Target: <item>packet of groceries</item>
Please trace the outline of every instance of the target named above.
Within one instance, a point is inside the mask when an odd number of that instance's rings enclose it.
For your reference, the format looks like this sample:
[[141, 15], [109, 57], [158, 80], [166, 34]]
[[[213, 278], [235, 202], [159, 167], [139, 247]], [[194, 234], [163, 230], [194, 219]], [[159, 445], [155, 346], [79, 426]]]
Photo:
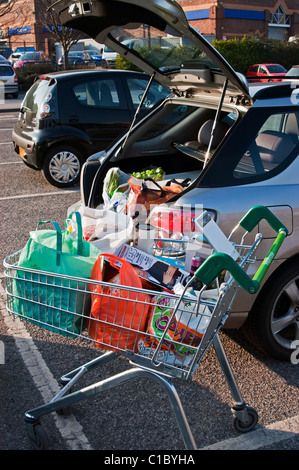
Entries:
[[152, 300], [154, 307], [149, 320], [146, 338], [144, 344], [145, 347], [156, 347], [161, 340], [162, 336], [166, 330], [162, 345], [162, 350], [167, 350], [185, 356], [193, 355], [196, 351], [209, 323], [211, 316], [209, 306], [200, 304], [198, 307], [195, 300], [181, 299], [179, 305], [173, 317], [174, 309], [178, 300], [164, 293], [156, 296]]

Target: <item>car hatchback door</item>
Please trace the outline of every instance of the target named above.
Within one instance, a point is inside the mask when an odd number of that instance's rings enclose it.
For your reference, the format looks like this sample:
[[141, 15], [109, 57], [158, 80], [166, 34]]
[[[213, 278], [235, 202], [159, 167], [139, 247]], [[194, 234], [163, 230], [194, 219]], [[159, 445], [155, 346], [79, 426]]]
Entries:
[[[59, 90], [60, 113], [62, 125], [72, 127], [80, 132], [80, 137], [87, 141], [91, 142], [95, 151], [106, 148], [119, 134], [128, 128], [132, 119], [134, 111], [127, 102], [120, 76], [112, 72], [86, 78], [79, 78], [73, 81], [70, 86], [70, 81], [66, 81]], [[66, 107], [65, 103], [70, 103]]]

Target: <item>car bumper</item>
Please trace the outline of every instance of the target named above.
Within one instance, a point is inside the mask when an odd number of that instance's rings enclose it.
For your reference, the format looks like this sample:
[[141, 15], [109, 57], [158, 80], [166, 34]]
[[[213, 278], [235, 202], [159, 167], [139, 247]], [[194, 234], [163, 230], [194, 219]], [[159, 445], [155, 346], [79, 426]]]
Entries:
[[12, 133], [12, 139], [14, 146], [15, 151], [20, 157], [24, 162], [38, 169], [41, 169], [40, 163], [40, 159], [38, 157], [37, 146], [35, 142], [25, 138], [19, 135], [14, 131]]
[[20, 90], [19, 89], [18, 85], [12, 84], [4, 84], [4, 90], [5, 94], [16, 93]]

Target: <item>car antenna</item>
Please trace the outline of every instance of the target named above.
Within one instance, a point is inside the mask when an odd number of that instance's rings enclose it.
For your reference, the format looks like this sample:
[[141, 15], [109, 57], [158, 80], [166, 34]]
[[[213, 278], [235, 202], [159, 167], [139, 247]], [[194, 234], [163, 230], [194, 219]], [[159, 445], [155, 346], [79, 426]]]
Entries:
[[154, 79], [156, 73], [154, 72], [150, 78], [150, 79], [144, 92], [136, 111], [134, 116], [130, 127], [128, 131], [124, 141], [121, 147], [121, 151], [123, 151], [133, 127], [134, 126], [140, 111], [142, 107], [149, 90], [150, 87]]
[[209, 157], [214, 135], [214, 133], [215, 129], [220, 117], [220, 114], [222, 107], [226, 91], [228, 83], [228, 79], [226, 79], [224, 83], [220, 101], [218, 107], [215, 117], [211, 133], [211, 135], [207, 151], [205, 155], [205, 159], [203, 168], [205, 168], [205, 167], [208, 162]]

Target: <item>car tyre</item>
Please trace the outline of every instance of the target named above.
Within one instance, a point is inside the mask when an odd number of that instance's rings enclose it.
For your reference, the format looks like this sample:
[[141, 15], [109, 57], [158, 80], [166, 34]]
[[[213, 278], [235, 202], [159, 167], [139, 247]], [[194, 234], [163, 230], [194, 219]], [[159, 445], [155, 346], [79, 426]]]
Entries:
[[61, 188], [71, 187], [78, 183], [80, 178], [80, 174], [83, 163], [83, 159], [81, 153], [73, 147], [65, 145], [61, 145], [50, 150], [44, 158], [42, 170], [45, 178], [52, 185]]
[[263, 288], [254, 305], [243, 328], [243, 330], [248, 340], [265, 353], [279, 360], [289, 361], [292, 353], [296, 348], [299, 338], [299, 264], [297, 259], [295, 262], [284, 265], [280, 270], [269, 279]]

